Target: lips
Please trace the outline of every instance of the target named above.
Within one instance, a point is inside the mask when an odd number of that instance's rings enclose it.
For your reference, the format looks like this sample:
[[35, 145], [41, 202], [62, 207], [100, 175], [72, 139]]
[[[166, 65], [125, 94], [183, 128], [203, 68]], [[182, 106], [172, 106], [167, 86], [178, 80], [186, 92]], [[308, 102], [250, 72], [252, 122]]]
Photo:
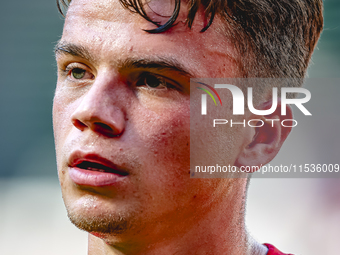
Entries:
[[86, 170], [95, 171], [104, 172], [108, 172], [115, 173], [119, 174], [119, 172], [112, 168], [106, 166], [102, 164], [88, 161], [84, 161], [79, 164], [76, 165], [76, 167]]
[[79, 152], [74, 152], [69, 159], [69, 175], [73, 182], [79, 185], [96, 186], [108, 186], [114, 185], [118, 183], [124, 179], [129, 174], [126, 170], [107, 159], [96, 154], [87, 154]]
[[128, 173], [121, 171], [116, 168], [107, 166], [101, 163], [94, 162], [85, 160], [80, 163], [76, 164], [75, 167], [86, 170], [92, 171], [105, 172], [109, 173], [113, 173], [124, 176], [128, 175]]

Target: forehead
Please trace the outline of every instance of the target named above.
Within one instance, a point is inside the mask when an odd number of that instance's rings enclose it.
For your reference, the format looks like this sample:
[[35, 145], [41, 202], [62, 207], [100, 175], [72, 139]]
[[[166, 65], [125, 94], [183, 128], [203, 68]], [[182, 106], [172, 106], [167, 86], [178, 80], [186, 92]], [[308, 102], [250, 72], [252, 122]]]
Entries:
[[[194, 73], [195, 77], [234, 77], [238, 72], [236, 54], [227, 37], [219, 32], [222, 22], [216, 17], [212, 25], [205, 33], [199, 33], [206, 23], [203, 12], [198, 11], [191, 30], [185, 25], [186, 13], [186, 6], [182, 3], [181, 10], [175, 26], [167, 31], [159, 34], [151, 34], [143, 31], [157, 27], [139, 15], [131, 12], [122, 6], [118, 0], [99, 0], [95, 1], [77, 0], [73, 0], [68, 10], [61, 42], [73, 43], [86, 48], [95, 55], [98, 61], [107, 64], [112, 64], [116, 60], [121, 60], [127, 57], [143, 58], [148, 56], [153, 55], [163, 58], [172, 58], [177, 60], [180, 64], [184, 65]], [[155, 10], [169, 14], [171, 6], [168, 1], [156, 0], [149, 5]], [[168, 20], [168, 17], [161, 17], [150, 11], [146, 11], [152, 20], [159, 21], [163, 24]]]

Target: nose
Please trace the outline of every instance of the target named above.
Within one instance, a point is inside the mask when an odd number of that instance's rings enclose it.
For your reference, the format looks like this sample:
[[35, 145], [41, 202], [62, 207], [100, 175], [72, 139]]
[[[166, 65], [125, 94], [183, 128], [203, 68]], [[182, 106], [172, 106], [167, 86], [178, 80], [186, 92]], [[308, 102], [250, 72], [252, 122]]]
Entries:
[[79, 97], [80, 102], [71, 117], [72, 122], [74, 126], [78, 129], [82, 131], [91, 130], [96, 133], [103, 135], [107, 137], [117, 137], [121, 136], [124, 131], [125, 127], [125, 114], [121, 107], [116, 99], [118, 98], [119, 91], [115, 92], [114, 96], [110, 91], [105, 90], [105, 86], [99, 86], [95, 82], [90, 89], [80, 99]]

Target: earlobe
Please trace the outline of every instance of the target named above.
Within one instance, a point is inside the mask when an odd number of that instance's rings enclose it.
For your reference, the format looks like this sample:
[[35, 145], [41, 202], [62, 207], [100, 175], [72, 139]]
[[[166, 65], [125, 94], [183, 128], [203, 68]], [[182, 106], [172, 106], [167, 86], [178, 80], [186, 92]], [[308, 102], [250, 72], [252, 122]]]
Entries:
[[[260, 167], [268, 163], [276, 156], [280, 149], [283, 143], [289, 134], [292, 128], [290, 124], [287, 124], [288, 119], [289, 120], [293, 118], [292, 111], [289, 105], [286, 106], [286, 115], [281, 115], [281, 103], [279, 100], [277, 108], [272, 114], [264, 116], [257, 116], [253, 115], [251, 119], [256, 119], [257, 123], [253, 121], [249, 123], [251, 127], [250, 128], [254, 129], [252, 141], [245, 146], [241, 151], [236, 160], [235, 166], [239, 167], [246, 166], [256, 166]], [[266, 109], [267, 104], [262, 107]]]

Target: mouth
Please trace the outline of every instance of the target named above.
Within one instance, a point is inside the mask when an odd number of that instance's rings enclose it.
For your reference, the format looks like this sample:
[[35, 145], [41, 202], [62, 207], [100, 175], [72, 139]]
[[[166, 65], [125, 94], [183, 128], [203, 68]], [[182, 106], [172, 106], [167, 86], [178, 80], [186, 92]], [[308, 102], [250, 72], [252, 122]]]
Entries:
[[75, 165], [75, 167], [79, 168], [84, 170], [101, 172], [108, 173], [112, 173], [124, 176], [126, 176], [129, 174], [126, 172], [124, 172], [111, 167], [105, 165], [100, 163], [88, 161], [83, 161]]
[[100, 156], [96, 154], [86, 154], [78, 151], [78, 152], [73, 153], [69, 159], [69, 175], [73, 182], [79, 185], [98, 187], [117, 185], [123, 182], [130, 173], [124, 168], [115, 164], [109, 160]]

